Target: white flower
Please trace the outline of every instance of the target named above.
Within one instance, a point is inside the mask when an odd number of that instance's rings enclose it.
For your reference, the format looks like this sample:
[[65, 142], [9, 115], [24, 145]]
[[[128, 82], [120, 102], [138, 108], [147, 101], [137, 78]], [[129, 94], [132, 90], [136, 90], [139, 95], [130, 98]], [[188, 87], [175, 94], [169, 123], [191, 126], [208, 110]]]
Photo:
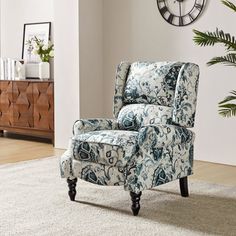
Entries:
[[32, 53], [35, 55], [39, 54], [38, 53], [38, 52], [35, 48]]
[[47, 44], [46, 46], [45, 44], [42, 48], [43, 50], [47, 50], [48, 48]]
[[54, 57], [54, 51], [52, 51], [54, 50], [50, 51], [49, 55], [50, 57]]
[[37, 45], [35, 46], [34, 47], [34, 48], [36, 51], [39, 50], [39, 46]]

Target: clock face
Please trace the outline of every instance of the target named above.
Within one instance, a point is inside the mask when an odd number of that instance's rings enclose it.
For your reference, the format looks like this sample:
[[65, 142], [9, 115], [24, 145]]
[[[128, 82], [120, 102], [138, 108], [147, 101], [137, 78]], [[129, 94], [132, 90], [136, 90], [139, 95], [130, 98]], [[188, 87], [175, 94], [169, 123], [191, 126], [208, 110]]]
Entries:
[[202, 11], [204, 6], [205, 0], [157, 0], [157, 2], [158, 8], [163, 18], [169, 23], [175, 26], [185, 26], [190, 24], [195, 21]]

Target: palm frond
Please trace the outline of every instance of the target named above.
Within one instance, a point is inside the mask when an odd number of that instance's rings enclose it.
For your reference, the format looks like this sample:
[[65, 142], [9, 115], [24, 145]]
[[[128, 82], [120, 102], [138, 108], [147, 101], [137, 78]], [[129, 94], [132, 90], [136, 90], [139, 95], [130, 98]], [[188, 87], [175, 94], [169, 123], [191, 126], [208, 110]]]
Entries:
[[207, 64], [209, 66], [211, 66], [219, 63], [229, 66], [235, 66], [236, 68], [236, 55], [235, 53], [232, 53], [228, 54], [226, 56], [216, 57], [212, 58]]
[[224, 117], [227, 117], [236, 116], [236, 104], [231, 103], [227, 103], [234, 100], [236, 100], [236, 91], [234, 90], [230, 92], [231, 95], [226, 97], [225, 99], [220, 102], [219, 103], [219, 114]]
[[233, 95], [230, 96], [227, 96], [225, 99], [220, 102], [219, 101], [219, 105], [221, 105], [227, 102], [234, 100], [236, 100], [236, 91], [229, 92]]
[[228, 49], [226, 50], [236, 51], [236, 41], [234, 36], [232, 36], [228, 33], [224, 33], [224, 31], [222, 30], [218, 30], [218, 27], [215, 32], [202, 32], [197, 30], [193, 30], [193, 31], [195, 34], [194, 38], [193, 39], [196, 44], [202, 46], [213, 46], [217, 43], [225, 44], [223, 45]]
[[227, 0], [222, 0], [221, 2], [226, 6], [230, 8], [231, 9], [236, 12], [236, 5], [231, 2]]
[[[227, 55], [218, 57], [214, 57], [206, 64], [209, 66], [214, 65], [220, 63], [229, 66], [235, 66], [236, 68], [236, 41], [235, 37], [230, 35], [230, 33], [226, 33], [222, 30], [218, 30], [218, 28], [213, 32], [202, 32], [197, 30], [193, 30], [194, 34], [195, 34], [193, 40], [197, 45], [202, 46], [213, 46], [216, 44], [222, 44], [225, 46], [228, 53]], [[219, 111], [218, 111], [221, 116], [226, 117], [236, 116], [236, 104], [230, 102], [236, 100], [236, 90], [233, 91], [232, 91], [230, 96], [228, 96], [223, 100], [219, 103]], [[236, 12], [236, 5], [230, 1], [228, 0], [221, 0], [222, 3], [227, 7]]]
[[220, 115], [224, 117], [229, 117], [236, 116], [236, 104], [226, 104], [228, 105], [224, 105], [224, 107], [220, 107], [219, 112]]

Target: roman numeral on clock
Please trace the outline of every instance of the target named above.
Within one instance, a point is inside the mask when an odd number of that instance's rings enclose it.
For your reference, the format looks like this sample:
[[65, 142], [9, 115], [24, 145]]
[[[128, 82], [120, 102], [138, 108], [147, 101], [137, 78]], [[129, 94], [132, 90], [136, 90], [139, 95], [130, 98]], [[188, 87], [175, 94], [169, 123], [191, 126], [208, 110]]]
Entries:
[[197, 3], [195, 4], [195, 8], [197, 8], [200, 12], [201, 10], [203, 6], [203, 5]]
[[179, 25], [182, 26], [183, 26], [183, 17], [180, 16], [179, 19]]
[[193, 15], [192, 17], [191, 13], [189, 13], [188, 16], [191, 22], [194, 20]]
[[174, 15], [172, 14], [170, 14], [167, 20], [169, 23], [172, 23], [174, 18]]
[[164, 7], [160, 9], [161, 14], [164, 15], [168, 10], [168, 9], [165, 5]]

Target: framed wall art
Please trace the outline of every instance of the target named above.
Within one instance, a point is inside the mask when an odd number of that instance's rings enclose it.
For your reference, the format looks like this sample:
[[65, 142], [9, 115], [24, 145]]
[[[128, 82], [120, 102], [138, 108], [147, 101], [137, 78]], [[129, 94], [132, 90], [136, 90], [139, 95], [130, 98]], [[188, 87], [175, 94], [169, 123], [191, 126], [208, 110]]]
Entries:
[[51, 22], [43, 22], [39, 23], [30, 23], [24, 24], [23, 35], [22, 57], [22, 59], [23, 59], [27, 61], [27, 63], [36, 63], [40, 62], [40, 60], [39, 56], [34, 54], [35, 47], [34, 40], [36, 38], [41, 41], [45, 44], [49, 44], [48, 43], [50, 39], [51, 27]]

